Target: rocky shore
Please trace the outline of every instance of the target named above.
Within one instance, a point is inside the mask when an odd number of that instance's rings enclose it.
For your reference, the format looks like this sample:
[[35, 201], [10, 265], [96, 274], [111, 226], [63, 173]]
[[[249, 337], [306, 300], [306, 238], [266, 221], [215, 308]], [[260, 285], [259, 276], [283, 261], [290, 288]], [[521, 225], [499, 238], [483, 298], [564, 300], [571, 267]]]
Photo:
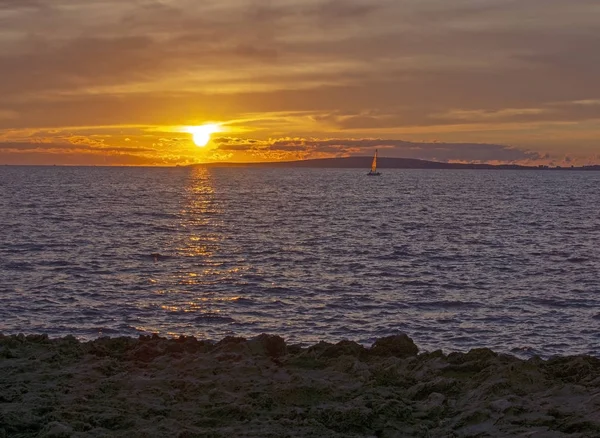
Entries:
[[42, 335], [0, 335], [0, 437], [423, 437], [600, 437], [600, 359], [586, 356], [523, 360], [484, 349], [445, 355], [441, 351], [418, 354], [418, 348], [406, 334], [378, 339], [370, 349], [349, 341], [332, 344], [324, 342], [308, 347], [287, 344], [278, 336], [262, 335], [253, 339], [227, 337], [219, 342], [201, 341], [189, 336], [171, 340], [154, 336], [134, 338], [105, 338], [83, 343], [72, 337], [52, 339]]

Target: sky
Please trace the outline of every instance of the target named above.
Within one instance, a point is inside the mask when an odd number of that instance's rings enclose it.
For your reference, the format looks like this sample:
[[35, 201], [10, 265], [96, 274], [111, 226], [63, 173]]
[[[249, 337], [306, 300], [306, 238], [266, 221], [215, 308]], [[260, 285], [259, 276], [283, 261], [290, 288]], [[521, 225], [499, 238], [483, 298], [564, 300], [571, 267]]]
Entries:
[[[416, 158], [439, 161], [565, 165], [600, 164], [600, 0], [63, 0], [0, 0], [0, 164], [129, 165], [171, 165], [215, 161], [267, 161], [369, 155], [377, 148], [380, 156]], [[221, 127], [205, 148], [194, 146], [188, 127], [211, 123]]]

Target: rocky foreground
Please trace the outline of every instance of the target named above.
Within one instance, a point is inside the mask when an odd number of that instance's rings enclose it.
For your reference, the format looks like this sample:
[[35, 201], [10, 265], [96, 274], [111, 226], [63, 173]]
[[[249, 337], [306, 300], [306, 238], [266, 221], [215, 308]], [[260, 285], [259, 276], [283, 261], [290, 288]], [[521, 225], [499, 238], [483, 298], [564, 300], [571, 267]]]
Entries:
[[420, 354], [411, 339], [404, 335], [379, 339], [368, 349], [354, 342], [322, 343], [306, 348], [286, 345], [282, 337], [265, 335], [250, 340], [228, 337], [217, 343], [190, 338], [166, 339], [157, 337], [125, 338], [105, 338], [83, 343], [72, 337], [51, 340], [44, 336], [0, 336], [0, 437], [374, 437], [600, 437], [600, 359], [586, 356], [522, 360], [485, 349], [445, 355], [439, 352]]

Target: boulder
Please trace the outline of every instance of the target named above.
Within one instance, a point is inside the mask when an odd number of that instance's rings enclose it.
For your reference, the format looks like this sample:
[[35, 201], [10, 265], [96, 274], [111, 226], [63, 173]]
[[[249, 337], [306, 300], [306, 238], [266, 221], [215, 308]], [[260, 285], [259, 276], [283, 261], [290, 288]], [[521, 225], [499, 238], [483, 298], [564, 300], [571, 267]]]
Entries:
[[377, 339], [370, 349], [370, 354], [377, 356], [385, 356], [406, 357], [418, 355], [418, 348], [410, 337], [405, 334], [391, 336]]
[[72, 427], [59, 422], [53, 421], [48, 424], [41, 433], [40, 436], [46, 438], [68, 438], [72, 436], [73, 431]]
[[275, 335], [269, 335], [264, 333], [248, 341], [248, 345], [252, 354], [260, 354], [272, 357], [280, 357], [285, 355], [287, 351], [285, 341], [282, 337]]
[[321, 357], [328, 358], [336, 358], [342, 356], [363, 357], [366, 353], [366, 349], [361, 345], [355, 342], [346, 340], [343, 340], [334, 345], [329, 345], [321, 352]]

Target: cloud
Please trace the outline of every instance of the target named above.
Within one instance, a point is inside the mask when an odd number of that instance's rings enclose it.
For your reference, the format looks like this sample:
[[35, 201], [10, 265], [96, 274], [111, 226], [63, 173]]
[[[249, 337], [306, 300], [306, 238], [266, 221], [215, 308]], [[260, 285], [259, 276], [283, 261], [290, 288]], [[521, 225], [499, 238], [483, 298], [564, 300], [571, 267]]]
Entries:
[[[301, 137], [320, 136], [404, 138], [411, 132], [428, 139], [433, 131], [445, 141], [454, 141], [458, 126], [465, 137], [455, 143], [473, 142], [524, 144], [532, 139], [525, 134], [531, 123], [541, 130], [542, 124], [578, 123], [578, 134], [561, 137], [562, 147], [582, 151], [590, 146], [578, 138], [591, 138], [600, 131], [600, 105], [575, 103], [600, 101], [600, 58], [595, 54], [600, 43], [597, 0], [489, 0], [485, 1], [463, 0], [398, 1], [380, 0], [288, 0], [284, 2], [243, 0], [177, 1], [0, 0], [0, 95], [2, 99], [0, 129], [109, 125], [191, 124], [211, 120], [236, 122], [263, 113], [250, 124], [258, 137]], [[547, 139], [541, 132], [534, 146], [543, 153]]]
[[37, 142], [39, 143], [17, 142], [0, 142], [0, 153], [16, 153], [14, 154], [26, 153], [34, 151], [40, 153], [56, 153], [60, 154], [76, 152], [92, 152], [101, 154], [126, 153], [134, 153], [138, 154], [148, 152], [156, 152], [156, 149], [144, 148], [120, 147], [95, 147], [87, 142], [81, 142], [59, 143]]
[[467, 143], [423, 143], [389, 139], [312, 139], [294, 138], [272, 139], [264, 141], [254, 140], [250, 141], [238, 138], [221, 137], [214, 140], [219, 144], [219, 150], [232, 151], [248, 151], [258, 153], [262, 156], [269, 152], [293, 152], [305, 158], [315, 158], [328, 155], [337, 157], [350, 156], [371, 155], [375, 149], [380, 149], [381, 156], [411, 158], [447, 162], [475, 162], [479, 163], [494, 162], [514, 163], [540, 160], [544, 157], [539, 153], [503, 145]]
[[[21, 40], [11, 40], [11, 47], [20, 47], [19, 51], [1, 59], [3, 65], [12, 66], [2, 74], [6, 92], [25, 92], [41, 78], [38, 88], [54, 87], [84, 92], [89, 86], [143, 84], [155, 91], [164, 92], [170, 84], [168, 77], [176, 78], [180, 88], [195, 85], [197, 91], [207, 92], [193, 77], [203, 81], [219, 72], [221, 83], [243, 79], [249, 84], [268, 82], [277, 74], [283, 79], [275, 88], [293, 89], [303, 76], [328, 70], [327, 65], [338, 67], [328, 75], [339, 83], [357, 80], [357, 88], [369, 91], [381, 83], [403, 92], [412, 89], [429, 97], [434, 93], [443, 101], [450, 98], [457, 107], [460, 102], [452, 91], [459, 81], [461, 95], [468, 104], [470, 95], [481, 96], [492, 107], [505, 104], [499, 96], [513, 96], [518, 102], [522, 84], [552, 91], [548, 69], [561, 73], [564, 63], [587, 63], [595, 66], [595, 57], [589, 55], [597, 45], [598, 25], [586, 24], [575, 32], [550, 23], [546, 27], [517, 25], [524, 10], [552, 15], [545, 12], [576, 14], [575, 19], [584, 20], [594, 6], [590, 3], [564, 6], [559, 3], [524, 2], [522, 7], [515, 2], [401, 2], [348, 2], [332, 1], [304, 3], [291, 1], [277, 7], [252, 8], [249, 2], [223, 2], [219, 9], [210, 4], [139, 2], [98, 2], [103, 8], [81, 1], [73, 1], [68, 9], [59, 3], [51, 23], [55, 29], [62, 21], [71, 32], [54, 40], [50, 29], [39, 37], [31, 25], [31, 13], [22, 13], [7, 26], [13, 33], [23, 35]], [[348, 27], [335, 25], [344, 14], [362, 19]], [[405, 100], [412, 104], [417, 103], [417, 96], [407, 95]], [[265, 60], [273, 64], [267, 75], [263, 67]], [[495, 15], [499, 10], [506, 17], [498, 23]], [[434, 18], [437, 25], [425, 27]], [[321, 84], [328, 82], [326, 75], [322, 75]], [[471, 83], [478, 87], [472, 90], [466, 85]]]
[[14, 112], [16, 111], [8, 110], [0, 110], [0, 119], [4, 119], [9, 120], [14, 119], [18, 117], [18, 113]]
[[0, 0], [0, 10], [8, 10], [6, 11], [15, 10], [25, 9], [32, 8], [37, 8], [42, 7], [44, 1], [40, 0]]
[[140, 147], [106, 146], [99, 147], [84, 141], [66, 142], [48, 140], [41, 142], [0, 142], [0, 164], [13, 164], [20, 165], [24, 164], [41, 165], [53, 164], [74, 165], [133, 165], [160, 166], [192, 163], [197, 162], [193, 154], [178, 150], [171, 151], [167, 148]]
[[384, 5], [381, 2], [367, 1], [329, 0], [319, 5], [315, 12], [324, 20], [329, 22], [341, 19], [361, 19], [373, 12], [379, 9]]
[[500, 163], [570, 165], [592, 164], [597, 161], [597, 148], [585, 154], [542, 151], [500, 144], [459, 142], [423, 141], [419, 142], [390, 138], [330, 138], [308, 137], [281, 137], [264, 139], [247, 136], [222, 135], [214, 138], [208, 148], [198, 148], [194, 146], [190, 135], [176, 131], [164, 131], [157, 127], [147, 126], [115, 127], [97, 128], [73, 128], [69, 130], [24, 130], [0, 131], [0, 164], [91, 164], [164, 165], [187, 164], [228, 159], [235, 162], [271, 161], [372, 155], [375, 149], [379, 150], [380, 156], [411, 158], [445, 162], [486, 163], [496, 164]]

